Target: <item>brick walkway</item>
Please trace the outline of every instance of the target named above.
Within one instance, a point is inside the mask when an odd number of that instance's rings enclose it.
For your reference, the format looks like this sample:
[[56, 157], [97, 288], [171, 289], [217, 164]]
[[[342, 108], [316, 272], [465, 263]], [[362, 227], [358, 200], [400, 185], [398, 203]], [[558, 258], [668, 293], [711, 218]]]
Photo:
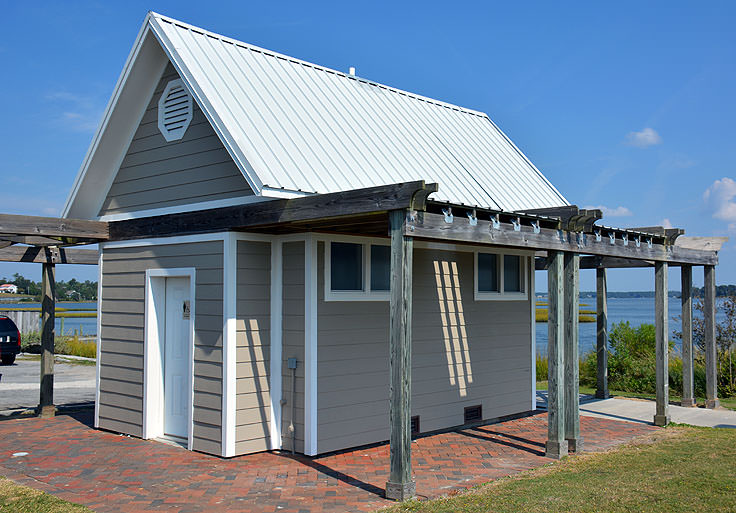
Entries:
[[[221, 511], [248, 511], [269, 512], [370, 511], [391, 503], [381, 496], [388, 472], [388, 447], [384, 445], [315, 458], [293, 457], [287, 454], [264, 453], [225, 460], [152, 441], [146, 441], [91, 429], [89, 412], [46, 419], [14, 419], [0, 422], [0, 475], [103, 512], [177, 511], [182, 512]], [[546, 432], [546, 414], [539, 414], [520, 419], [421, 438], [413, 444], [413, 460], [418, 493], [423, 497], [436, 497], [451, 491], [550, 463], [542, 454]], [[630, 440], [658, 428], [628, 422], [582, 417], [581, 424], [587, 450], [601, 450]], [[11, 456], [17, 452], [28, 452], [26, 456]]]

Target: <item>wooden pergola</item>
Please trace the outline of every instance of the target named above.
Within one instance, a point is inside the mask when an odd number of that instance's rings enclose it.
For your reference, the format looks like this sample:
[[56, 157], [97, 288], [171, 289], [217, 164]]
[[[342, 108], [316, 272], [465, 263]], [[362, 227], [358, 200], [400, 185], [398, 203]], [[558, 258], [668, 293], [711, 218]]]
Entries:
[[41, 364], [39, 405], [37, 411], [42, 416], [52, 416], [55, 412], [53, 397], [54, 368], [55, 308], [56, 297], [55, 288], [55, 264], [98, 265], [98, 251], [68, 247], [105, 241], [108, 237], [107, 223], [92, 221], [1, 214], [0, 219], [0, 261], [13, 262], [38, 263], [42, 264], [41, 339]]
[[[560, 458], [570, 450], [581, 450], [578, 391], [578, 313], [579, 269], [597, 269], [598, 313], [598, 397], [608, 397], [606, 369], [607, 341], [606, 268], [655, 267], [657, 362], [657, 412], [653, 421], [658, 425], [668, 424], [668, 362], [667, 273], [670, 265], [682, 268], [684, 392], [683, 405], [693, 404], [692, 353], [692, 266], [703, 266], [705, 273], [705, 301], [707, 384], [707, 406], [717, 407], [715, 333], [715, 267], [723, 238], [685, 238], [682, 230], [656, 227], [625, 229], [597, 225], [601, 211], [564, 207], [522, 212], [508, 212], [433, 201], [427, 198], [438, 187], [419, 181], [350, 191], [104, 223], [100, 222], [0, 216], [0, 241], [6, 235], [48, 238], [45, 242], [33, 240], [34, 248], [10, 247], [0, 251], [2, 260], [41, 262], [44, 266], [44, 358], [41, 363], [48, 377], [53, 343], [53, 267], [55, 263], [97, 263], [97, 252], [70, 249], [53, 249], [59, 245], [172, 236], [232, 230], [278, 234], [304, 232], [319, 232], [387, 237], [391, 238], [390, 327], [390, 476], [386, 486], [386, 497], [402, 500], [416, 495], [411, 466], [411, 419], [412, 262], [414, 240], [468, 244], [496, 248], [516, 248], [536, 251], [536, 268], [548, 270], [549, 309], [548, 332], [549, 380], [547, 456]], [[51, 378], [42, 382], [41, 409], [49, 405]]]

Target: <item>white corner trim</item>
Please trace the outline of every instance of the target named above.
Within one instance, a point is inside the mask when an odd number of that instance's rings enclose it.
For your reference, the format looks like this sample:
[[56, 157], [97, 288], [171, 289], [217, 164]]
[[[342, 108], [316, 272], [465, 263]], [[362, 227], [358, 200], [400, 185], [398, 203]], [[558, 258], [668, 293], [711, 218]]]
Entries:
[[282, 240], [274, 239], [271, 243], [270, 306], [270, 380], [269, 384], [271, 417], [272, 421], [270, 425], [270, 450], [280, 450], [282, 446], [281, 421], [282, 417], [282, 366], [283, 340], [282, 336], [283, 324], [283, 249]]
[[160, 269], [147, 269], [145, 273], [145, 311], [143, 397], [143, 415], [142, 438], [147, 439], [164, 436], [164, 401], [161, 341], [165, 340], [164, 326], [159, 325], [155, 305], [163, 306], [165, 299], [165, 286], [160, 282], [154, 286], [154, 279], [170, 277], [188, 277], [191, 308], [188, 347], [190, 387], [188, 391], [188, 450], [193, 450], [193, 405], [194, 373], [194, 351], [196, 308], [196, 268], [164, 268]]
[[530, 321], [531, 331], [531, 403], [531, 411], [536, 410], [536, 403], [537, 399], [536, 394], [536, 305], [535, 282], [535, 273], [534, 256], [530, 256], [529, 259], [528, 271], [530, 275], [529, 282], [530, 304], [531, 317]]
[[222, 457], [235, 457], [236, 427], [236, 396], [237, 374], [236, 360], [237, 342], [236, 310], [237, 292], [237, 239], [234, 233], [227, 233], [224, 240], [223, 255], [223, 322], [222, 403]]
[[305, 340], [304, 363], [305, 369], [304, 440], [304, 455], [313, 456], [318, 453], [317, 440], [317, 428], [318, 424], [317, 417], [317, 384], [317, 359], [318, 355], [317, 346], [318, 341], [317, 318], [317, 242], [312, 234], [306, 234], [304, 254], [305, 260], [305, 283], [304, 294], [305, 316], [304, 336]]
[[270, 198], [259, 196], [252, 195], [245, 196], [180, 205], [114, 214], [103, 215], [98, 218], [99, 221], [117, 221], [165, 215], [179, 213], [219, 208], [231, 206], [246, 205], [267, 201], [271, 201], [276, 198]]
[[103, 264], [102, 251], [98, 251], [98, 283], [97, 306], [97, 336], [96, 359], [96, 378], [95, 401], [94, 427], [99, 429], [100, 388], [101, 352], [102, 329], [101, 331], [102, 321], [102, 292]]

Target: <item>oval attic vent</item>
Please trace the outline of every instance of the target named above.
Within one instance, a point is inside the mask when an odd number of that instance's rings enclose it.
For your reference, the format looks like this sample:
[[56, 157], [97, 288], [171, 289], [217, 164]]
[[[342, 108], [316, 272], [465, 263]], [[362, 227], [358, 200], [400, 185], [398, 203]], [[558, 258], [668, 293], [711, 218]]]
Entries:
[[184, 135], [192, 119], [193, 113], [193, 101], [191, 96], [186, 89], [181, 79], [176, 79], [169, 82], [166, 86], [159, 101], [158, 108], [158, 127], [167, 142], [181, 139]]

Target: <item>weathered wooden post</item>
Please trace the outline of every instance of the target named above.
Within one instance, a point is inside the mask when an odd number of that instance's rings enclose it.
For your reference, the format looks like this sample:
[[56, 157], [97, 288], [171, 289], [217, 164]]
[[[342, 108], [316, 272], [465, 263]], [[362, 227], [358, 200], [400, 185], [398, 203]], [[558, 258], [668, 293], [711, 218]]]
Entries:
[[719, 404], [717, 393], [717, 363], [716, 330], [715, 316], [716, 312], [716, 296], [715, 267], [707, 264], [704, 268], [704, 318], [705, 335], [704, 339], [705, 345], [706, 373], [706, 408], [717, 408]]
[[[55, 263], [42, 263], [42, 324], [41, 347], [40, 402], [39, 400], [38, 414], [43, 417], [54, 416], [55, 410], [53, 395], [54, 370], [55, 308]], [[51, 253], [47, 250], [47, 254]]]
[[412, 284], [413, 239], [404, 235], [404, 226], [406, 218], [406, 211], [402, 210], [389, 211], [389, 221], [391, 240], [390, 316], [390, 474], [385, 491], [386, 498], [402, 501], [414, 497], [416, 493], [416, 485], [412, 477], [411, 452], [411, 396]]
[[583, 439], [580, 434], [579, 397], [579, 289], [579, 273], [580, 257], [578, 253], [564, 252], [564, 364], [565, 368], [564, 377], [565, 438], [568, 444], [568, 450], [579, 452], [583, 450]]
[[657, 261], [655, 265], [655, 314], [656, 336], [656, 412], [654, 418], [654, 424], [658, 426], [665, 426], [670, 422], [669, 410], [668, 355], [668, 263]]
[[552, 458], [559, 459], [568, 454], [568, 443], [565, 437], [564, 382], [564, 353], [563, 349], [564, 329], [564, 309], [563, 272], [564, 268], [563, 253], [559, 251], [548, 251], [548, 400], [548, 438], [546, 442], [546, 456]]
[[681, 265], [681, 299], [682, 311], [681, 316], [682, 332], [682, 359], [683, 371], [682, 386], [683, 388], [681, 405], [685, 407], [691, 407], [695, 406], [694, 389], [692, 324], [692, 265]]
[[608, 331], [607, 326], [607, 280], [605, 268], [596, 268], [596, 292], [597, 314], [597, 344], [596, 348], [597, 364], [597, 385], [595, 397], [599, 399], [605, 399], [609, 398], [607, 366], [608, 357], [607, 342]]

